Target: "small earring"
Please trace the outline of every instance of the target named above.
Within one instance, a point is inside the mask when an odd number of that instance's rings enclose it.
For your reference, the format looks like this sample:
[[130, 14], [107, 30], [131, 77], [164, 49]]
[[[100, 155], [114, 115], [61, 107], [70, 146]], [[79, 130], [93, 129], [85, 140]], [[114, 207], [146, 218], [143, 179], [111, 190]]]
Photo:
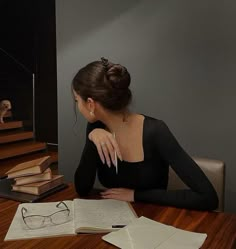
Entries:
[[93, 116], [94, 116], [94, 112], [92, 111], [90, 111], [90, 115]]

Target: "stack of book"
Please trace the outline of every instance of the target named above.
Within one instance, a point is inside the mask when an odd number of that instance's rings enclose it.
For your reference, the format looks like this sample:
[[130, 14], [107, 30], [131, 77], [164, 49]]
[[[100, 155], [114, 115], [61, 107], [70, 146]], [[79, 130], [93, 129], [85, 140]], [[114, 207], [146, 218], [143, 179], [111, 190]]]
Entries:
[[64, 175], [56, 175], [52, 174], [52, 172], [50, 168], [51, 160], [50, 156], [45, 156], [37, 159], [18, 164], [8, 171], [6, 173], [9, 179], [14, 179], [14, 183], [12, 186], [12, 191], [21, 192], [36, 195], [40, 195], [51, 189], [55, 188], [64, 183]]

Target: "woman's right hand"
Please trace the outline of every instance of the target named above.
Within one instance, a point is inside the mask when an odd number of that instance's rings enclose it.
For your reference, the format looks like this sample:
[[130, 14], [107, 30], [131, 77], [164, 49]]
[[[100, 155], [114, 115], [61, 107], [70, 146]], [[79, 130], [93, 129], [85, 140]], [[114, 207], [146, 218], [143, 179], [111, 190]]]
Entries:
[[119, 147], [114, 135], [104, 129], [98, 128], [96, 128], [90, 132], [88, 136], [89, 140], [93, 142], [96, 145], [98, 153], [103, 164], [105, 164], [106, 161], [106, 163], [110, 168], [111, 164], [111, 160], [113, 164], [116, 165], [116, 155], [122, 162], [122, 158]]

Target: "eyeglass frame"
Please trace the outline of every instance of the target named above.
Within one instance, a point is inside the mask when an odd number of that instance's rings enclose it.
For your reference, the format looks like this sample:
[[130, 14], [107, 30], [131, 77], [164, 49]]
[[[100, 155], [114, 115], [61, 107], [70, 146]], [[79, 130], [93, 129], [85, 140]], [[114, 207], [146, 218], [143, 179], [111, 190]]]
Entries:
[[[33, 229], [38, 229], [43, 227], [45, 226], [41, 226], [37, 228], [31, 228], [27, 223], [25, 220], [26, 218], [31, 217], [37, 216], [42, 217], [45, 219], [43, 220], [44, 222], [46, 218], [51, 217], [53, 215], [60, 212], [68, 211], [68, 218], [70, 214], [70, 210], [64, 201], [59, 201], [61, 202], [57, 203], [56, 207], [59, 208], [59, 207], [62, 203], [66, 208], [62, 210], [57, 211], [49, 215], [36, 215], [38, 214], [33, 215], [29, 215], [25, 216], [23, 212], [28, 212], [27, 208], [23, 207], [21, 209], [22, 218], [26, 226], [30, 229], [35, 230]], [[56, 224], [52, 222], [51, 218], [50, 218], [50, 222], [54, 225], [59, 225], [61, 224]], [[64, 223], [60, 223], [63, 224], [67, 222], [62, 222]]]

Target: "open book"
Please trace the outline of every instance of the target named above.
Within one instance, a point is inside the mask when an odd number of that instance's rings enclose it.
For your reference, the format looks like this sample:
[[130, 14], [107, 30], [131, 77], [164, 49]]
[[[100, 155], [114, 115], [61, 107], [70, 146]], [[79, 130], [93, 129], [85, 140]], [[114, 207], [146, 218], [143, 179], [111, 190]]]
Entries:
[[[122, 201], [106, 199], [97, 200], [77, 199], [72, 200], [74, 201], [66, 200], [58, 206], [59, 202], [35, 203], [25, 203], [19, 204], [16, 213], [4, 240], [12, 240], [32, 238], [46, 237], [70, 235], [74, 235], [78, 233], [103, 233], [118, 230], [120, 225], [126, 225], [132, 221], [137, 217], [133, 209], [129, 203]], [[37, 215], [36, 219], [31, 217]], [[116, 229], [112, 227], [116, 225]]]

